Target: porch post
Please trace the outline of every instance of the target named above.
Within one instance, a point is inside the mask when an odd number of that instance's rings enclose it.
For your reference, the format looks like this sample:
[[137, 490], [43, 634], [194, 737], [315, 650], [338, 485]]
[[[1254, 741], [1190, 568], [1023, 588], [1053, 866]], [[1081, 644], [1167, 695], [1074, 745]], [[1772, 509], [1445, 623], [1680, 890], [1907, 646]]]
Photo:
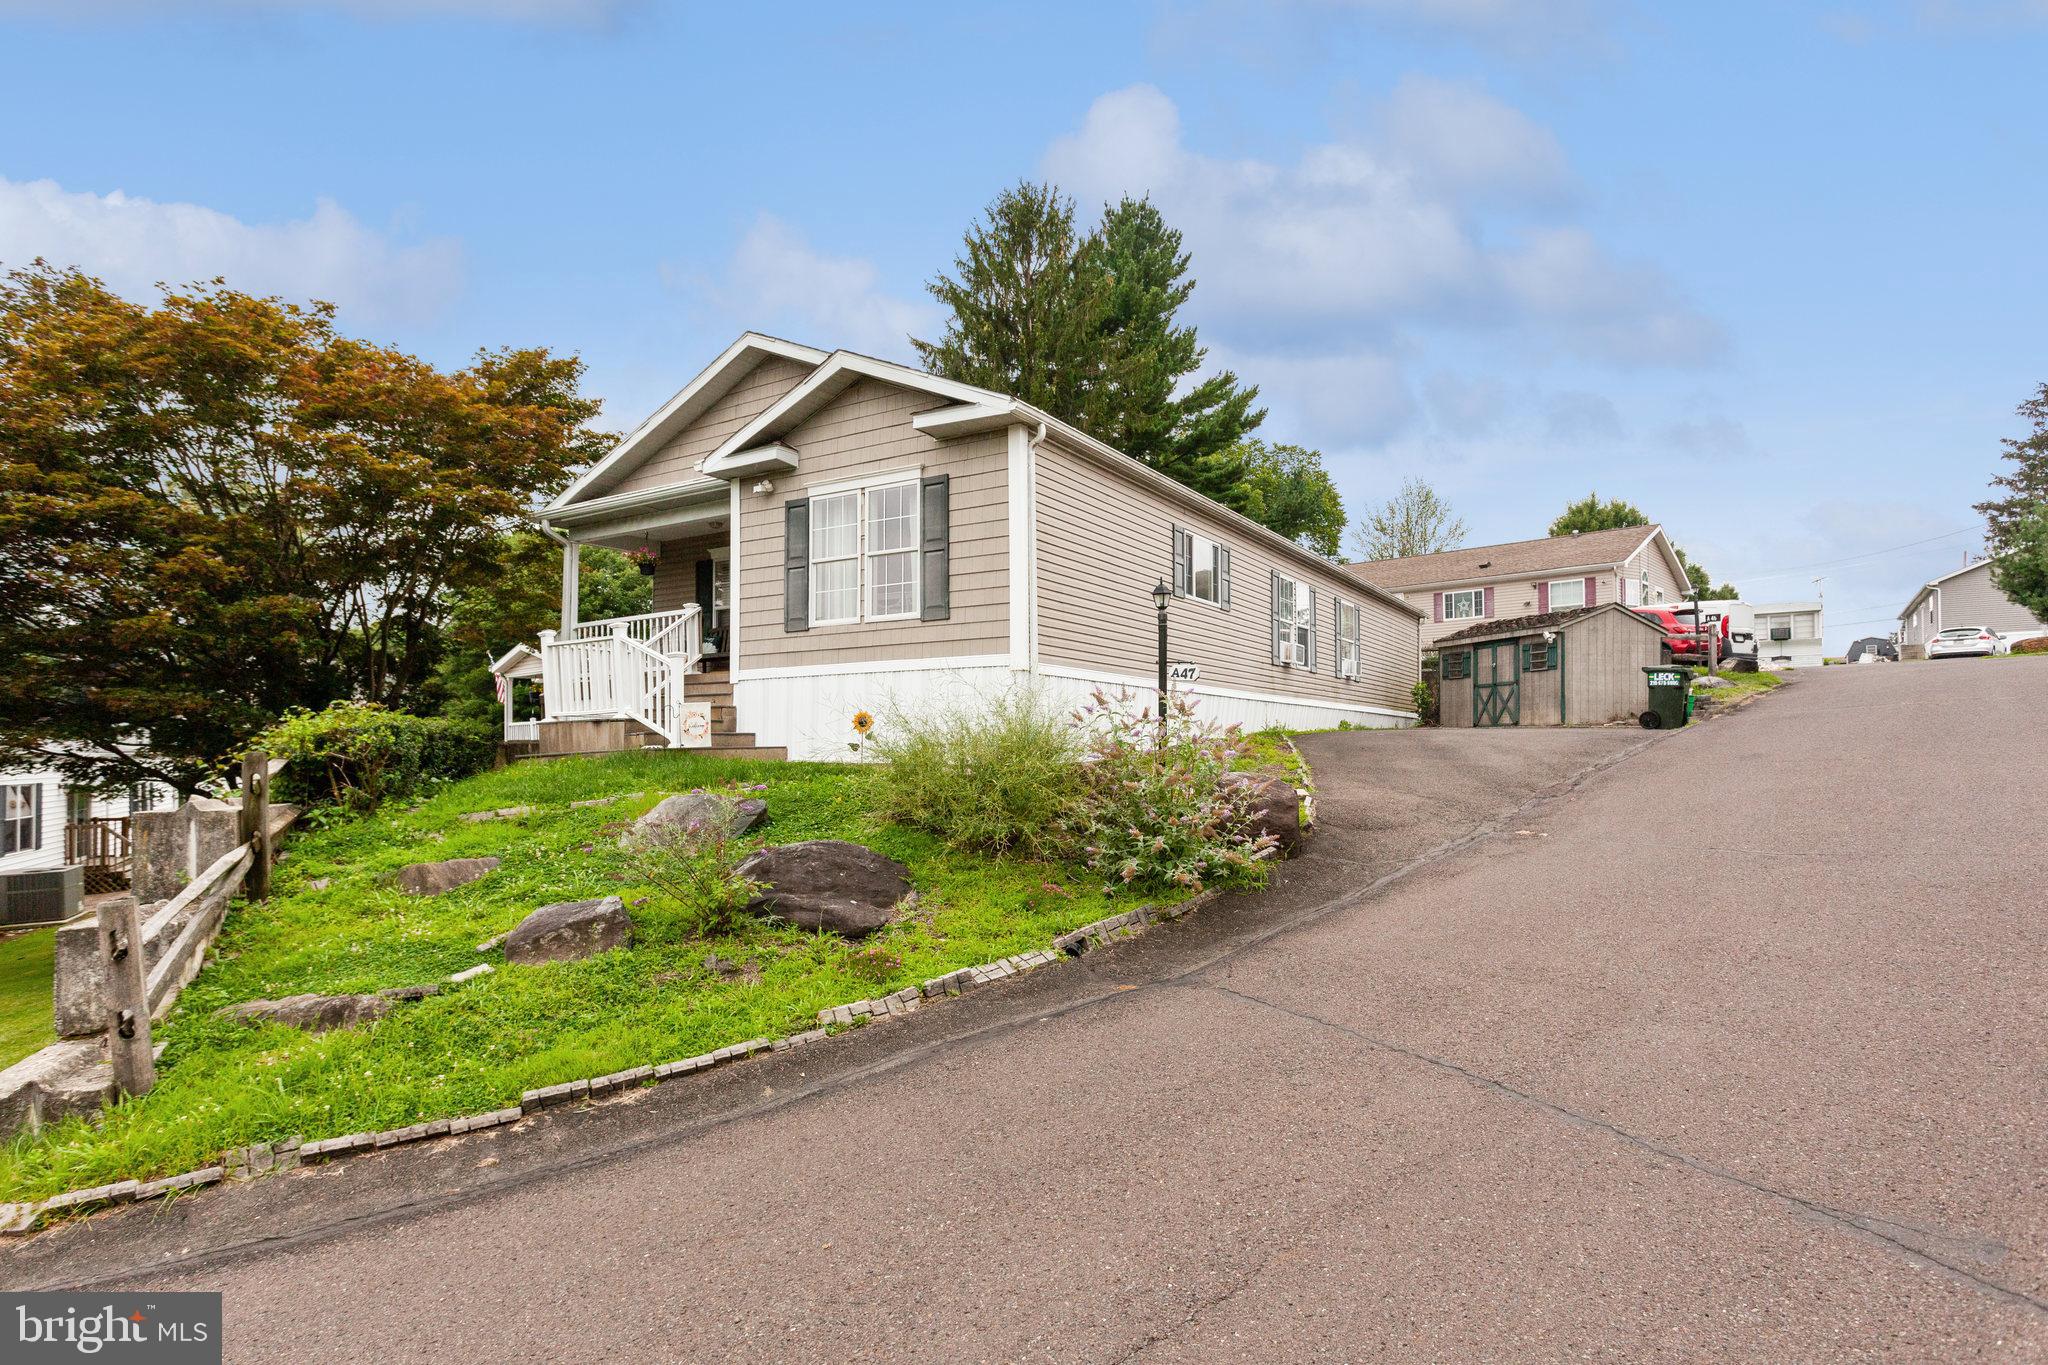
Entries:
[[563, 543], [562, 554], [563, 573], [560, 617], [562, 634], [567, 635], [573, 632], [578, 623], [579, 601], [580, 543], [570, 538]]

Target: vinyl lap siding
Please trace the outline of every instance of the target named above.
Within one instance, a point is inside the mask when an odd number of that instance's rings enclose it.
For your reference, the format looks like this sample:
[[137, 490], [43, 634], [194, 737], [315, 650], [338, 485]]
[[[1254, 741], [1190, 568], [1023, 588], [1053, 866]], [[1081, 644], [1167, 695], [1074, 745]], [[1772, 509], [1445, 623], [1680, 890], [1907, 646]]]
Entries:
[[645, 461], [605, 492], [616, 493], [648, 490], [690, 481], [696, 477], [695, 465], [756, 416], [791, 391], [812, 368], [797, 361], [772, 356], [763, 360], [685, 429], [647, 457]]
[[[1006, 435], [1001, 431], [941, 442], [912, 428], [912, 415], [935, 404], [932, 395], [864, 379], [848, 388], [784, 438], [799, 453], [799, 471], [776, 479], [776, 492], [764, 499], [742, 489], [739, 556], [739, 667], [744, 670], [1002, 654], [1009, 652]], [[784, 504], [811, 488], [910, 470], [949, 475], [951, 619], [820, 626], [793, 633], [783, 627]]]
[[[1228, 611], [1193, 599], [1173, 599], [1169, 606], [1170, 654], [1199, 665], [1203, 685], [1412, 712], [1412, 687], [1420, 672], [1415, 618], [1369, 595], [1342, 569], [1316, 570], [1266, 549], [1220, 518], [1167, 502], [1110, 468], [1047, 443], [1040, 445], [1035, 472], [1039, 598], [1039, 656], [1044, 663], [1149, 679], [1156, 670], [1156, 619], [1150, 589], [1173, 572], [1172, 527], [1185, 526], [1226, 546], [1232, 553], [1232, 608]], [[1313, 585], [1317, 595], [1316, 671], [1277, 666], [1270, 661], [1270, 572], [1274, 569]], [[1339, 595], [1361, 607], [1361, 669], [1357, 682], [1334, 676], [1334, 598]]]
[[1986, 562], [1940, 585], [1939, 629], [1972, 626], [1986, 627], [1995, 632], [2011, 632], [2043, 629], [2043, 625], [1998, 589], [1990, 574], [1990, 561]]

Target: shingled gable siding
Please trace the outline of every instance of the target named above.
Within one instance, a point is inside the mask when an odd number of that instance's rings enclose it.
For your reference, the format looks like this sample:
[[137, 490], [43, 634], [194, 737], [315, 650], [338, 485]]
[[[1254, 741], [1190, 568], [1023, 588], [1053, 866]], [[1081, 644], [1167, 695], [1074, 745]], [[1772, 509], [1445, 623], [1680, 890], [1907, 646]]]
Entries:
[[707, 410], [605, 493], [641, 491], [687, 482], [699, 477], [694, 466], [735, 432], [789, 392], [812, 368], [800, 362], [771, 355], [742, 377], [732, 389], [714, 402]]
[[[739, 667], [743, 670], [1008, 654], [1007, 436], [1001, 431], [942, 441], [913, 430], [911, 416], [935, 405], [932, 395], [864, 379], [851, 386], [782, 439], [799, 453], [799, 470], [776, 478], [773, 495], [753, 495], [750, 481], [741, 490]], [[916, 469], [925, 477], [949, 475], [951, 614], [947, 619], [825, 625], [794, 633], [784, 630], [784, 502], [815, 488]]]
[[[1320, 570], [1270, 549], [1225, 520], [1161, 498], [1128, 476], [1048, 442], [1041, 444], [1036, 467], [1040, 654], [1043, 664], [1148, 679], [1156, 663], [1156, 617], [1150, 589], [1172, 573], [1175, 524], [1216, 540], [1231, 549], [1232, 606], [1229, 611], [1191, 598], [1173, 599], [1168, 607], [1171, 656], [1198, 664], [1203, 685], [1409, 712], [1419, 668], [1416, 618], [1366, 593], [1352, 576], [1336, 568]], [[1317, 595], [1318, 643], [1315, 672], [1272, 664], [1270, 581], [1274, 570], [1312, 585]], [[1331, 636], [1334, 598], [1360, 605], [1361, 672], [1356, 682], [1335, 678]]]

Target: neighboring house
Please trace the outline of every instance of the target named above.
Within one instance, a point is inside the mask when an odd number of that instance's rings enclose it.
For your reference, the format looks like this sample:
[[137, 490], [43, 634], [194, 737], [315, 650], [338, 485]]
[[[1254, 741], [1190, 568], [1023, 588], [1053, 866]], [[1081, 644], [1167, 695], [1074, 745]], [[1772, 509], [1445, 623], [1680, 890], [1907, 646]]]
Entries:
[[2044, 624], [2004, 594], [1991, 580], [1992, 559], [1984, 559], [1926, 583], [1918, 590], [1901, 613], [1899, 641], [1903, 657], [1924, 657], [1926, 644], [1945, 628], [1983, 627], [1999, 634], [2025, 633], [2048, 630]]
[[[986, 695], [1033, 677], [1065, 703], [1101, 686], [1152, 694], [1156, 676], [1155, 584], [1167, 587], [1171, 659], [1195, 666], [1203, 715], [1253, 726], [1411, 725], [1421, 610], [1012, 397], [841, 350], [830, 353], [749, 332], [542, 511], [543, 522], [565, 543], [562, 627], [538, 641], [544, 713], [537, 727], [541, 753], [700, 743], [737, 753], [844, 759], [858, 743], [852, 717]], [[581, 544], [654, 553], [654, 613], [620, 621], [578, 621], [575, 583]], [[498, 662], [508, 683], [533, 662], [516, 651]], [[690, 736], [708, 710], [709, 735]]]
[[[75, 895], [127, 885], [129, 848], [128, 816], [164, 798], [162, 789], [147, 783], [110, 795], [71, 785], [54, 770], [33, 768], [0, 770], [0, 923], [49, 922], [76, 911]], [[51, 913], [48, 902], [53, 893], [68, 900], [62, 913]], [[79, 869], [73, 877], [54, 880], [47, 874], [66, 868]]]
[[1629, 606], [1669, 603], [1686, 595], [1688, 582], [1675, 550], [1659, 525], [1621, 528], [1351, 564], [1351, 572], [1365, 582], [1403, 597], [1424, 612], [1424, 648], [1434, 648], [1443, 637], [1488, 620], [1503, 620], [1616, 602]]
[[[1765, 669], [1820, 668], [1826, 663], [1823, 645], [1824, 623], [1823, 603], [1817, 600], [1745, 605], [1750, 618], [1750, 628], [1756, 641], [1758, 666]], [[1745, 607], [1742, 603], [1703, 605]]]
[[1659, 624], [1616, 603], [1471, 624], [1442, 638], [1439, 647], [1439, 716], [1444, 727], [1599, 725], [1637, 717], [1646, 709], [1648, 696], [1645, 669], [1661, 664], [1664, 633]]

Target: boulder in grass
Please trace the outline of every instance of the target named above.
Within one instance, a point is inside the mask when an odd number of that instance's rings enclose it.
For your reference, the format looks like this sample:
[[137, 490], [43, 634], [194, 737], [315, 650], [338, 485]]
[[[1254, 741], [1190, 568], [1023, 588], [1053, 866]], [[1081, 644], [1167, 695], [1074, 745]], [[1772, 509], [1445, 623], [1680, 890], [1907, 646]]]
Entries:
[[317, 1033], [374, 1022], [389, 1012], [393, 1001], [381, 995], [369, 994], [331, 996], [307, 993], [274, 1000], [261, 999], [225, 1008], [221, 1013], [251, 1023], [270, 1022]]
[[621, 846], [633, 850], [665, 845], [690, 848], [722, 838], [733, 838], [745, 833], [765, 815], [765, 803], [756, 799], [736, 800], [714, 793], [696, 791], [667, 797], [641, 817], [620, 837]]
[[1304, 838], [1301, 795], [1286, 778], [1260, 773], [1230, 773], [1221, 780], [1223, 786], [1250, 788], [1247, 826], [1253, 837], [1272, 836], [1277, 842], [1277, 850], [1281, 856], [1290, 856], [1301, 848]]
[[437, 895], [474, 881], [488, 874], [501, 864], [498, 857], [481, 857], [409, 864], [397, 873], [398, 886], [407, 894], [418, 896]]
[[854, 938], [867, 936], [890, 922], [892, 909], [912, 891], [906, 866], [860, 845], [838, 840], [814, 840], [762, 848], [737, 864], [736, 871], [764, 888], [749, 904], [749, 911], [806, 929], [824, 929]]
[[620, 896], [552, 904], [535, 910], [503, 939], [504, 959], [510, 964], [530, 964], [554, 961], [575, 961], [631, 944], [631, 923]]

